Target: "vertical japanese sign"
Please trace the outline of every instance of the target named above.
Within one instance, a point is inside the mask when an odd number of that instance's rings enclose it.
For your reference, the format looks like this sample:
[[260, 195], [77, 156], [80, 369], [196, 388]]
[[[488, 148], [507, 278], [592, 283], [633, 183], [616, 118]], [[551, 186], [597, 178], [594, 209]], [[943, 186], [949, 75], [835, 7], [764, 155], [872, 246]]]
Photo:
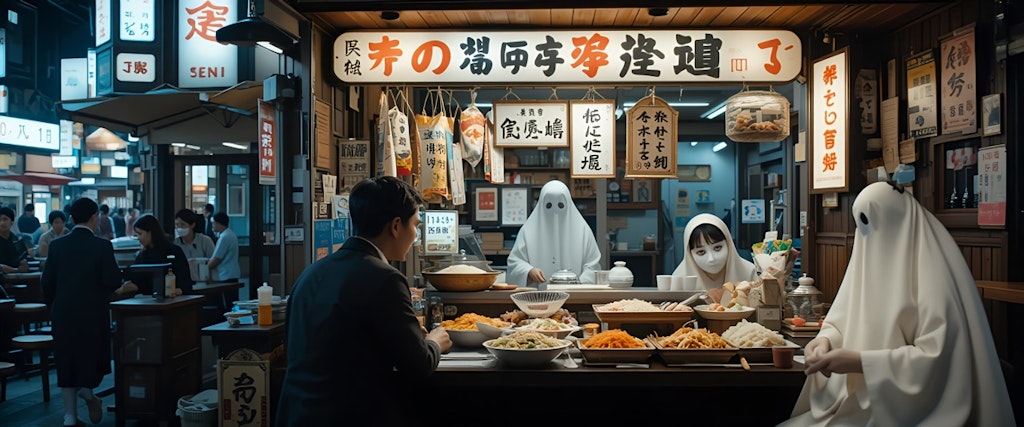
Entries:
[[570, 101], [570, 118], [571, 176], [575, 178], [615, 178], [615, 139], [616, 135], [615, 126], [615, 102], [610, 100], [593, 101]]
[[351, 190], [358, 183], [370, 177], [370, 140], [365, 140], [348, 139], [340, 141], [339, 147], [339, 191]]
[[569, 142], [568, 121], [568, 107], [566, 101], [498, 101], [493, 104], [494, 120], [496, 132], [495, 145], [499, 147], [567, 147]]
[[907, 71], [908, 129], [911, 137], [916, 138], [930, 137], [938, 135], [936, 111], [937, 105], [936, 92], [936, 74], [933, 50], [927, 50], [907, 60]]
[[425, 211], [423, 224], [422, 239], [424, 243], [425, 254], [430, 255], [456, 253], [458, 250], [458, 211]]
[[978, 204], [978, 225], [1004, 227], [1006, 222], [1006, 145], [1000, 145], [979, 149]]
[[269, 361], [263, 360], [259, 354], [252, 350], [243, 348], [230, 353], [228, 357], [217, 361], [217, 387], [219, 398], [218, 410], [220, 421], [218, 425], [223, 427], [248, 426], [270, 427], [271, 419], [269, 400]]
[[977, 119], [978, 113], [977, 104], [975, 32], [972, 26], [954, 31], [952, 36], [942, 41], [941, 46], [941, 78], [942, 134], [957, 133], [969, 134], [977, 131]]
[[645, 177], [659, 178], [676, 178], [677, 169], [678, 123], [678, 112], [662, 99], [652, 95], [637, 101], [633, 107], [629, 109], [627, 116], [625, 178]]
[[266, 185], [275, 185], [277, 176], [276, 171], [276, 110], [273, 104], [259, 100], [258, 121], [259, 128], [258, 132], [259, 150], [258, 148], [259, 170], [259, 184]]
[[225, 26], [237, 21], [238, 2], [233, 0], [178, 0], [176, 12], [178, 52], [178, 86], [182, 88], [197, 88], [228, 87], [237, 83], [238, 69], [238, 47], [231, 44], [222, 44], [216, 41], [216, 32]]
[[154, 42], [155, 38], [155, 28], [156, 24], [155, 7], [155, 0], [120, 0], [119, 33], [120, 41]]
[[812, 139], [810, 161], [812, 180], [811, 192], [848, 191], [848, 133], [849, 87], [851, 81], [849, 73], [847, 50], [845, 48], [813, 62], [811, 81], [811, 93]]
[[95, 0], [95, 46], [99, 47], [111, 40], [112, 14], [112, 0]]

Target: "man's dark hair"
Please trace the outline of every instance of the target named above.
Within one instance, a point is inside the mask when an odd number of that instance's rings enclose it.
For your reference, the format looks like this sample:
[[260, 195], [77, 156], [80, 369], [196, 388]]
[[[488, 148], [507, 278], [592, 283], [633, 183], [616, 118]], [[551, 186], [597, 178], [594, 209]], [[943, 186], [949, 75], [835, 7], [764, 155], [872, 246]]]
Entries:
[[65, 216], [64, 212], [63, 212], [59, 210], [54, 210], [49, 213], [48, 218], [48, 223], [52, 225], [55, 220], [58, 219], [63, 220], [61, 221], [67, 222], [66, 216]]
[[219, 212], [215, 214], [214, 213], [213, 218], [214, 222], [218, 223], [226, 227], [229, 225], [229, 218], [227, 214], [223, 212]]
[[365, 237], [374, 237], [380, 234], [389, 222], [398, 216], [404, 224], [414, 215], [419, 207], [424, 201], [417, 191], [409, 184], [394, 177], [383, 176], [362, 181], [353, 188], [350, 197], [349, 204], [354, 235]]
[[104, 214], [104, 215], [109, 214], [110, 209], [108, 205], [104, 204], [103, 204], [99, 206], [99, 211]]
[[71, 206], [71, 214], [73, 222], [77, 224], [85, 224], [91, 217], [97, 213], [99, 208], [95, 201], [89, 198], [84, 197], [75, 200]]
[[211, 204], [206, 204], [204, 207], [204, 212], [207, 212], [212, 214], [214, 211], [214, 206]]
[[34, 205], [32, 204], [26, 204], [24, 211], [27, 212], [34, 212]]
[[125, 212], [125, 209], [123, 208], [118, 208], [116, 211], [117, 215], [122, 216], [124, 216]]
[[1, 208], [0, 209], [0, 215], [6, 216], [12, 220], [12, 221], [15, 220], [15, 216], [16, 216], [12, 208], [7, 207], [3, 207]]

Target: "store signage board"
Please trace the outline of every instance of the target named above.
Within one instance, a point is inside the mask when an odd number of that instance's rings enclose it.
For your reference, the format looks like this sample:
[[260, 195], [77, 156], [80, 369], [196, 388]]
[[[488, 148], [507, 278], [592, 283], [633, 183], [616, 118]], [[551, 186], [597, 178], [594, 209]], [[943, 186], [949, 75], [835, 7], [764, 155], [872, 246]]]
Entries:
[[115, 63], [116, 71], [116, 80], [123, 82], [152, 82], [156, 80], [157, 60], [155, 55], [134, 53], [117, 53]]
[[88, 94], [87, 98], [91, 98], [96, 97], [97, 89], [97, 54], [95, 49], [87, 49], [87, 80]]
[[937, 116], [937, 105], [936, 90], [937, 78], [933, 51], [929, 49], [907, 60], [907, 100], [908, 128], [910, 136], [916, 138], [924, 138], [938, 135]]
[[339, 163], [339, 190], [343, 191], [347, 189], [351, 189], [358, 183], [370, 177], [370, 140], [365, 140], [348, 139], [339, 141], [339, 149], [338, 153]]
[[155, 40], [156, 17], [155, 8], [155, 0], [120, 0], [119, 15], [119, 37], [121, 41], [152, 42]]
[[71, 156], [51, 155], [51, 164], [52, 168], [57, 169], [70, 169], [78, 167], [78, 156]]
[[111, 40], [112, 18], [112, 0], [95, 0], [95, 46], [99, 47]]
[[259, 100], [258, 103], [258, 135], [259, 147], [258, 151], [259, 167], [259, 184], [264, 185], [275, 185], [277, 176], [276, 161], [276, 132], [277, 128], [276, 119], [276, 111], [273, 104]]
[[649, 96], [637, 101], [627, 112], [626, 153], [625, 178], [677, 178], [678, 131], [678, 112], [662, 99], [655, 96]]
[[37, 149], [57, 151], [60, 149], [60, 128], [59, 124], [41, 122], [37, 121], [6, 116], [0, 116], [0, 144], [12, 145]]
[[942, 134], [971, 134], [977, 131], [978, 106], [977, 101], [977, 81], [976, 65], [977, 51], [975, 45], [975, 36], [974, 25], [954, 31], [951, 37], [944, 39], [941, 43], [941, 69], [940, 78], [942, 125]]
[[360, 84], [402, 81], [407, 83], [470, 82], [474, 84], [520, 82], [589, 84], [602, 82], [619, 84], [640, 83], [715, 83], [744, 82], [784, 83], [795, 79], [801, 70], [802, 58], [801, 41], [795, 33], [785, 30], [731, 30], [727, 29], [618, 31], [586, 29], [573, 31], [540, 30], [524, 31], [349, 32], [341, 34], [334, 42], [334, 73], [345, 83]]
[[457, 253], [458, 249], [458, 211], [429, 210], [424, 212], [423, 228], [421, 236], [424, 243], [424, 253], [427, 255], [436, 255]]
[[567, 147], [569, 142], [568, 106], [566, 101], [518, 101], [497, 101], [493, 103], [495, 134], [495, 146], [500, 147]]
[[[72, 146], [74, 134], [74, 122], [66, 120], [60, 120], [59, 123], [60, 135], [59, 152], [58, 154], [62, 156], [71, 156], [73, 153], [73, 148]], [[77, 167], [77, 160], [76, 165]]]
[[571, 174], [572, 178], [615, 178], [615, 160], [616, 148], [615, 144], [616, 130], [615, 103], [611, 100], [589, 100], [585, 101], [570, 101], [569, 124], [570, 122]]
[[180, 88], [199, 88], [228, 87], [238, 83], [238, 46], [231, 44], [222, 44], [216, 41], [216, 31], [238, 20], [238, 2], [231, 0], [181, 0], [177, 2], [176, 11], [178, 54], [178, 79]]
[[217, 407], [219, 420], [217, 424], [222, 427], [251, 426], [269, 426], [272, 419], [269, 409], [270, 389], [270, 363], [253, 350], [243, 348], [231, 352], [226, 358], [217, 361], [217, 387], [219, 399]]
[[851, 80], [849, 72], [848, 52], [845, 48], [816, 60], [812, 64], [811, 89], [812, 142], [809, 163], [811, 167], [812, 193], [835, 192], [846, 192], [849, 188], [848, 166], [849, 160], [848, 133], [849, 91]]
[[61, 100], [67, 100], [84, 99], [88, 97], [87, 77], [88, 75], [88, 63], [87, 58], [63, 58], [60, 60], [61, 68]]
[[979, 149], [978, 156], [979, 167], [978, 184], [978, 225], [992, 227], [1006, 227], [1006, 145], [999, 145]]

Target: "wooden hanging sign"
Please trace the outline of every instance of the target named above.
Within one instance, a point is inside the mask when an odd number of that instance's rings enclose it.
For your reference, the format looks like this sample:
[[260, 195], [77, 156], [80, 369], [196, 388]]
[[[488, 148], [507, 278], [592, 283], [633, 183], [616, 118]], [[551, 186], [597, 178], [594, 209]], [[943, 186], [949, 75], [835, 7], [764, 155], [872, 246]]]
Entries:
[[678, 114], [667, 102], [656, 96], [652, 95], [637, 101], [629, 110], [627, 117], [625, 178], [670, 178], [675, 179], [677, 170]]

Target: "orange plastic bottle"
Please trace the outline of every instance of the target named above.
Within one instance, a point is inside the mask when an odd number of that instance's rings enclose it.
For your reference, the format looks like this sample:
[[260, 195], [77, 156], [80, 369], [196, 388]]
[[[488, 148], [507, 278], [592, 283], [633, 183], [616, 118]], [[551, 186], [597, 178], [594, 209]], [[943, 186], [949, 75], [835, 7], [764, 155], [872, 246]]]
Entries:
[[258, 321], [258, 325], [265, 326], [272, 324], [272, 303], [271, 305], [273, 288], [266, 283], [265, 283], [257, 289], [258, 295], [258, 311], [257, 315]]

